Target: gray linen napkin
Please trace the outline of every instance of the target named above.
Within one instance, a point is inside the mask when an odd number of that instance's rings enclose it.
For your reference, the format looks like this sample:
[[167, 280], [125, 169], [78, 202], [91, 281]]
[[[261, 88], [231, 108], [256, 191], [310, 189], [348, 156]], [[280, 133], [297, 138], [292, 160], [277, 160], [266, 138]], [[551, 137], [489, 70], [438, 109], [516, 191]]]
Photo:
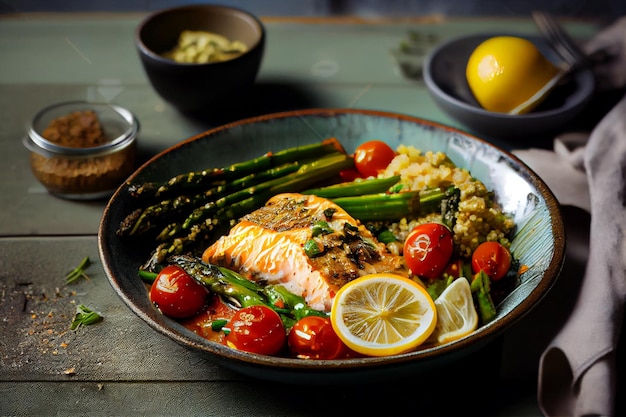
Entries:
[[[564, 326], [555, 336], [541, 355], [539, 366], [538, 391], [539, 408], [547, 416], [613, 416], [615, 412], [616, 392], [616, 349], [623, 323], [626, 294], [626, 243], [623, 236], [626, 231], [626, 95], [600, 122], [589, 135], [581, 134], [565, 135], [554, 140], [554, 152], [538, 149], [513, 151], [542, 177], [562, 204], [576, 206], [591, 212], [589, 254], [583, 282], [573, 311]], [[600, 89], [623, 88], [626, 84], [626, 18], [622, 18], [600, 33], [585, 46], [588, 52], [607, 47], [613, 59], [595, 69]]]
[[609, 416], [614, 414], [616, 374], [615, 353], [621, 328], [626, 291], [626, 276], [625, 272], [626, 250], [624, 239], [626, 228], [626, 171], [626, 97], [624, 97], [593, 131], [585, 148], [584, 165], [588, 177], [591, 215], [590, 243], [589, 256], [582, 286], [572, 314], [563, 328], [556, 336], [541, 356], [539, 374], [539, 404], [546, 415]]

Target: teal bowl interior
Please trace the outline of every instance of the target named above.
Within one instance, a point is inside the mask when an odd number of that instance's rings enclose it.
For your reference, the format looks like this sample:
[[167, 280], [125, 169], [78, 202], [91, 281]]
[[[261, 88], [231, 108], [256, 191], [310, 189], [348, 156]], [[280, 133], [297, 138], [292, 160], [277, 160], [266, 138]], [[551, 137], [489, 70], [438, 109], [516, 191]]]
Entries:
[[201, 350], [218, 357], [223, 365], [249, 376], [274, 381], [317, 384], [370, 382], [413, 375], [440, 367], [480, 349], [508, 329], [539, 303], [553, 285], [563, 266], [565, 249], [564, 226], [558, 203], [546, 184], [519, 159], [487, 142], [455, 129], [410, 116], [365, 110], [339, 109], [311, 109], [269, 115], [248, 119], [222, 126], [188, 139], [156, 156], [138, 169], [128, 180], [135, 182], [165, 180], [179, 173], [222, 166], [288, 147], [316, 142], [332, 136], [338, 138], [348, 152], [353, 152], [360, 143], [374, 139], [384, 140], [394, 148], [401, 144], [411, 145], [423, 151], [444, 151], [459, 166], [467, 169], [494, 192], [504, 211], [513, 215], [518, 227], [512, 246], [512, 252], [528, 270], [522, 277], [521, 284], [499, 305], [497, 318], [468, 336], [448, 344], [389, 357], [315, 361], [264, 356], [233, 350], [220, 344], [203, 339], [176, 322], [160, 314], [150, 303], [145, 286], [137, 276], [137, 269], [146, 259], [153, 248], [140, 246], [121, 240], [115, 233], [120, 221], [135, 208], [133, 200], [128, 196], [127, 185], [121, 186], [108, 203], [101, 222], [98, 239], [101, 260], [111, 285], [128, 307], [157, 331], [188, 347]]

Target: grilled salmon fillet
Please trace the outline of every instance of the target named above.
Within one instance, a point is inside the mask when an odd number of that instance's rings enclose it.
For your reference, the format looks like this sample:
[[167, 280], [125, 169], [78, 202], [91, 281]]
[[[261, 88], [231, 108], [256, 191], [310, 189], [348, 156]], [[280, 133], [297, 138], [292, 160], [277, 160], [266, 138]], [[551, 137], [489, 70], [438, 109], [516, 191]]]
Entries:
[[[379, 243], [367, 228], [330, 200], [311, 195], [285, 193], [274, 196], [261, 208], [241, 218], [228, 234], [222, 237], [205, 250], [202, 257], [204, 261], [229, 268], [256, 282], [282, 285], [291, 292], [304, 297], [310, 307], [329, 312], [333, 299], [339, 288], [348, 282], [363, 275], [380, 272], [406, 273], [401, 257], [386, 252], [384, 244]], [[312, 255], [305, 250], [305, 245], [311, 245], [314, 241], [319, 253]]]

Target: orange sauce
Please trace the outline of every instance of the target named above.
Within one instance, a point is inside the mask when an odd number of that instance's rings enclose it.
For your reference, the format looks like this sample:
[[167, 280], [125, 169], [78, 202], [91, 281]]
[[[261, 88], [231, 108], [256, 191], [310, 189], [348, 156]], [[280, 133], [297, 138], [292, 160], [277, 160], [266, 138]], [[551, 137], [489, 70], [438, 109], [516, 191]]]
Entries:
[[211, 328], [211, 324], [216, 320], [222, 320], [220, 319], [230, 320], [236, 312], [234, 308], [225, 304], [219, 296], [214, 296], [205, 311], [190, 319], [181, 322], [185, 327], [202, 337], [215, 342], [224, 343], [224, 333], [220, 331], [215, 331]]

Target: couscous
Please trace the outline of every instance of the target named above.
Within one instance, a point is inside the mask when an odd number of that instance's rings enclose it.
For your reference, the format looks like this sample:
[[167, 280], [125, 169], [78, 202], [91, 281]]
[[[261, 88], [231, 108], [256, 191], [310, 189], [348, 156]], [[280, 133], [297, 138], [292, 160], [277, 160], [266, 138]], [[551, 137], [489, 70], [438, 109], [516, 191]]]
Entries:
[[[421, 151], [411, 146], [401, 145], [397, 148], [398, 153], [381, 176], [386, 177], [400, 175], [402, 184], [412, 190], [422, 190], [427, 188], [455, 186], [461, 191], [461, 199], [453, 232], [455, 248], [459, 256], [468, 258], [480, 243], [487, 241], [497, 241], [506, 247], [510, 247], [509, 237], [514, 227], [514, 220], [501, 211], [492, 198], [492, 194], [482, 182], [473, 177], [468, 170], [457, 167], [443, 152]], [[441, 221], [441, 214], [434, 214], [414, 219], [405, 218], [398, 222], [391, 225], [390, 229], [399, 241], [403, 241], [409, 232], [418, 224], [436, 221]]]

